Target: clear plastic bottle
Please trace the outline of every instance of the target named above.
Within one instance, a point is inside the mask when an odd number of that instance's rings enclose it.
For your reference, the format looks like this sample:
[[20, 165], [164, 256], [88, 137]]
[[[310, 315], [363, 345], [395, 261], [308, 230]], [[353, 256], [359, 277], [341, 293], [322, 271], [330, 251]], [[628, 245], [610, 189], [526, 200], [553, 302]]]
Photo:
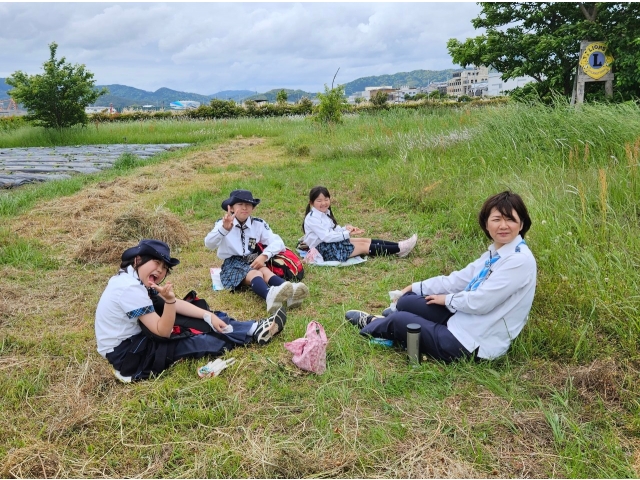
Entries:
[[407, 353], [409, 360], [410, 364], [417, 365], [421, 363], [420, 347], [420, 343], [421, 325], [413, 323], [407, 325]]

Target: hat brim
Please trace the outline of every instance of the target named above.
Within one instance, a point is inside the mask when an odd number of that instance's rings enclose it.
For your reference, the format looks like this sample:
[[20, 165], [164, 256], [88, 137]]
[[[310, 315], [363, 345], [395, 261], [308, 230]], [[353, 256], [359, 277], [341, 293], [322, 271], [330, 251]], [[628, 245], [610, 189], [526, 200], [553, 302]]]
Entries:
[[254, 207], [258, 205], [260, 203], [260, 199], [255, 199], [251, 200], [243, 199], [238, 197], [232, 196], [222, 202], [221, 206], [224, 211], [227, 211], [229, 206], [232, 206], [237, 203], [248, 203], [254, 206]]
[[128, 249], [123, 252], [121, 259], [125, 261], [132, 259], [139, 255], [147, 255], [152, 257], [163, 262], [169, 266], [174, 267], [180, 263], [180, 260], [172, 257], [168, 259], [159, 254], [156, 250], [151, 247], [147, 245], [138, 245]]

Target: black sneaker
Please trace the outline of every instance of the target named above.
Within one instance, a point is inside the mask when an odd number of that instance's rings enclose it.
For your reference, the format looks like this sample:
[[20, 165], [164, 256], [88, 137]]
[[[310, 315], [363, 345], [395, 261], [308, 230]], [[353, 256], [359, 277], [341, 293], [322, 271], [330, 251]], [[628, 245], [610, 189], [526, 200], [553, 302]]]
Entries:
[[270, 317], [265, 319], [259, 320], [256, 330], [253, 334], [253, 338], [256, 343], [263, 345], [267, 343], [276, 335], [282, 331], [286, 322], [286, 308], [280, 308]]
[[361, 329], [368, 325], [371, 321], [385, 317], [374, 315], [369, 314], [363, 311], [355, 310], [350, 310], [346, 312], [345, 317], [349, 322]]

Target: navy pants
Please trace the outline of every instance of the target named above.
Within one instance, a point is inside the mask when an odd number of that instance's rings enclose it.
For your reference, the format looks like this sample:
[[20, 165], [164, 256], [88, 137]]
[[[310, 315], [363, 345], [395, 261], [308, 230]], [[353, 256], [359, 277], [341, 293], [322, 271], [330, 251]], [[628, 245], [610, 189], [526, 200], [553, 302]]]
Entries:
[[421, 353], [429, 355], [435, 359], [450, 362], [463, 357], [471, 356], [471, 352], [466, 349], [447, 328], [447, 322], [453, 314], [444, 306], [432, 304], [428, 306], [424, 297], [409, 291], [397, 301], [397, 311], [384, 318], [375, 320], [360, 331], [361, 334], [392, 340], [406, 348], [407, 325], [413, 323], [421, 325], [420, 348]]

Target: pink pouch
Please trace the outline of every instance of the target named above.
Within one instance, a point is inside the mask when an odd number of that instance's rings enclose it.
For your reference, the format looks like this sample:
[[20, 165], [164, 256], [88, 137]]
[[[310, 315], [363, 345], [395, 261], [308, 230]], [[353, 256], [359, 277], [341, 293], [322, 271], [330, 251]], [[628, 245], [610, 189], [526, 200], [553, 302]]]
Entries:
[[313, 321], [308, 324], [305, 337], [284, 344], [285, 348], [294, 354], [292, 360], [295, 365], [304, 370], [310, 371], [321, 375], [326, 369], [326, 352], [327, 338], [323, 326], [317, 322]]

